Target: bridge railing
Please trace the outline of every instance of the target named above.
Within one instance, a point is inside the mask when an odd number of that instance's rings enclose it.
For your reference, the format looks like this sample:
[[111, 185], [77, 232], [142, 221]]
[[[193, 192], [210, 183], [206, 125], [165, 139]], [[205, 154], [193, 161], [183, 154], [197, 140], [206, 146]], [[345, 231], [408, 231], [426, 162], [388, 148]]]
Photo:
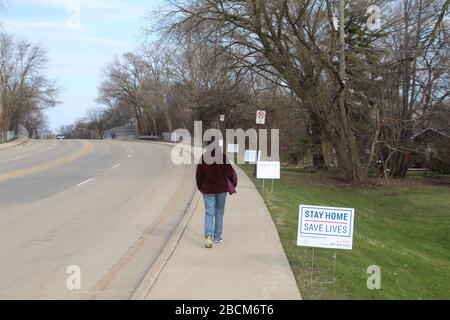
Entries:
[[159, 135], [139, 135], [138, 129], [136, 125], [129, 125], [113, 128], [106, 130], [103, 134], [103, 139], [134, 140], [146, 140], [153, 141], [172, 142], [176, 142], [176, 137], [173, 133], [169, 132], [163, 132], [161, 136]]
[[123, 126], [114, 128], [107, 130], [103, 133], [103, 138], [106, 139], [138, 139], [139, 135], [138, 134], [137, 126], [135, 125], [130, 125], [126, 126]]

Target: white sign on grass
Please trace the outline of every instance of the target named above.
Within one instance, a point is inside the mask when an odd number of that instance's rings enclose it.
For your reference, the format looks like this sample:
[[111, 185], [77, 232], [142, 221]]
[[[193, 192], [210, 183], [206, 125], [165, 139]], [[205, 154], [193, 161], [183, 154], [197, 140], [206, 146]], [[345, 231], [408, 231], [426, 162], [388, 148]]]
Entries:
[[261, 151], [258, 152], [258, 159], [256, 159], [256, 155], [257, 151], [255, 150], [245, 150], [244, 161], [247, 162], [251, 163], [255, 163], [260, 160], [261, 156]]
[[220, 115], [220, 122], [224, 122], [225, 120], [225, 115]]
[[353, 237], [354, 213], [354, 208], [341, 208], [316, 206], [300, 205], [299, 210], [299, 219], [297, 245], [302, 246], [351, 250]]
[[270, 161], [258, 161], [257, 164], [257, 178], [260, 179], [280, 179], [280, 162]]
[[228, 144], [227, 148], [227, 152], [230, 153], [239, 153], [239, 145], [237, 144]]

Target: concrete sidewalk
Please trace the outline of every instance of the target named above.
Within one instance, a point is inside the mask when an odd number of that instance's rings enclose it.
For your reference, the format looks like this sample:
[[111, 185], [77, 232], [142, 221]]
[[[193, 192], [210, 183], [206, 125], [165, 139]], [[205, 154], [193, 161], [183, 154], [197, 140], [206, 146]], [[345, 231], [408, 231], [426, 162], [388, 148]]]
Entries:
[[192, 215], [175, 249], [164, 263], [164, 267], [157, 275], [153, 275], [153, 280], [143, 296], [147, 299], [241, 299], [301, 299], [295, 280], [280, 242], [277, 231], [266, 206], [251, 180], [240, 169], [236, 168], [239, 178], [238, 193], [232, 196], [228, 195], [224, 221], [223, 243], [214, 245], [213, 249], [205, 249], [204, 244], [203, 230], [204, 222], [204, 210], [203, 199], [199, 197]]
[[25, 143], [30, 139], [23, 138], [19, 138], [9, 142], [1, 143], [0, 144], [0, 150], [2, 150], [10, 148], [16, 147]]

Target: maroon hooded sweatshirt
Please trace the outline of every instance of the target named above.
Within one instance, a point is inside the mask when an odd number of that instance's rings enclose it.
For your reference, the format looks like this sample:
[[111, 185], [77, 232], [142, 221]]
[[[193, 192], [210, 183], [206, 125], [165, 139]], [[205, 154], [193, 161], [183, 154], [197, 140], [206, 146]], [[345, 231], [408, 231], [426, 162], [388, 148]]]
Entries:
[[[232, 166], [229, 162], [225, 154], [222, 153], [218, 156], [222, 155], [223, 159], [222, 164], [215, 162], [211, 164], [207, 164], [204, 160], [205, 153], [200, 160], [199, 164], [197, 165], [196, 176], [197, 186], [199, 190], [203, 193], [212, 194], [224, 193], [228, 191], [228, 184], [226, 178], [227, 178], [232, 182], [235, 187], [237, 186], [237, 176], [235, 171]], [[214, 157], [214, 150], [212, 153]]]

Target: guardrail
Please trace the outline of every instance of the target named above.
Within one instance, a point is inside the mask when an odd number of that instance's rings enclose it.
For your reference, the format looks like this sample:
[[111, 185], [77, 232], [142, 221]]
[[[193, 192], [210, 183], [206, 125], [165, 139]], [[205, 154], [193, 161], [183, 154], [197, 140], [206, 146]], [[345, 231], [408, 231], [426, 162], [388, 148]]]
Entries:
[[138, 133], [137, 126], [133, 125], [128, 125], [130, 126], [123, 126], [114, 128], [107, 130], [103, 133], [103, 138], [106, 139], [138, 139]]
[[138, 129], [136, 125], [129, 125], [108, 129], [103, 134], [103, 139], [115, 139], [122, 140], [120, 139], [129, 140], [145, 140], [150, 141], [171, 142], [176, 142], [176, 137], [173, 133], [167, 132], [162, 132], [162, 136], [156, 135], [141, 135], [138, 133]]

